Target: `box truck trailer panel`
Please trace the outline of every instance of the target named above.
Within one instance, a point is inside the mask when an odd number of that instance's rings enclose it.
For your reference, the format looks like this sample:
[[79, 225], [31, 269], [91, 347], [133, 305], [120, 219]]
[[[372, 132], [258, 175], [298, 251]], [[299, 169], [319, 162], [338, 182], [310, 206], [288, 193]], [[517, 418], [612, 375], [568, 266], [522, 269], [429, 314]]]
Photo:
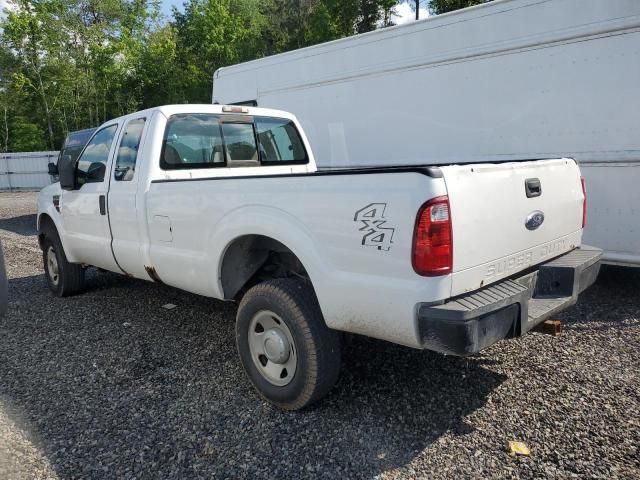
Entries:
[[[483, 5], [282, 54], [221, 69], [214, 73], [213, 103], [247, 103], [294, 112], [305, 129], [320, 170], [369, 166], [454, 164], [570, 157], [585, 165], [585, 174], [594, 191], [585, 241], [605, 248], [605, 260], [620, 262], [621, 251], [626, 264], [640, 264], [637, 234], [640, 227], [633, 196], [638, 189], [617, 187], [616, 178], [639, 185], [640, 137], [636, 132], [640, 119], [640, 0], [499, 0]], [[611, 229], [611, 222], [626, 227]]]
[[551, 1], [513, 0], [489, 4], [407, 25], [386, 29], [218, 70], [214, 77], [213, 101], [223, 104], [254, 101], [259, 105], [295, 112], [309, 137], [320, 168], [400, 164], [438, 164], [567, 156], [598, 158], [605, 152], [640, 156], [640, 136], [633, 133], [640, 122], [640, 110], [632, 100], [640, 98], [640, 2], [624, 0], [555, 0]]
[[640, 161], [627, 161], [625, 162], [583, 162], [580, 166], [588, 187], [588, 196], [587, 223], [584, 235], [584, 241], [592, 245], [597, 245], [604, 250], [603, 263], [624, 266], [640, 266]]

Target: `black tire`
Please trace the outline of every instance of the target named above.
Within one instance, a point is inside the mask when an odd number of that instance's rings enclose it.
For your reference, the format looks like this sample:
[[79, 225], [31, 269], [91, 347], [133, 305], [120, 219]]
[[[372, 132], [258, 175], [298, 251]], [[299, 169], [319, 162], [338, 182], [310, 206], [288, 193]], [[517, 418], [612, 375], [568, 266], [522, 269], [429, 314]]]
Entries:
[[[73, 295], [81, 292], [84, 288], [84, 282], [85, 274], [84, 269], [81, 265], [68, 262], [67, 258], [58, 235], [55, 229], [48, 228], [44, 232], [44, 237], [42, 242], [43, 252], [43, 261], [46, 279], [50, 289], [57, 297], [63, 297]], [[51, 268], [51, 263], [49, 259], [51, 249], [57, 263], [57, 275]]]
[[[249, 378], [260, 395], [278, 407], [288, 410], [297, 410], [309, 405], [325, 396], [335, 384], [339, 376], [341, 351], [340, 346], [341, 337], [340, 333], [327, 327], [322, 316], [319, 305], [311, 284], [307, 281], [295, 279], [274, 279], [254, 286], [244, 295], [238, 310], [236, 322], [236, 342], [242, 364]], [[258, 368], [254, 361], [249, 343], [250, 328], [256, 317], [266, 311], [273, 312], [285, 325], [293, 340], [295, 355], [295, 372], [288, 384], [280, 386], [273, 384]]]

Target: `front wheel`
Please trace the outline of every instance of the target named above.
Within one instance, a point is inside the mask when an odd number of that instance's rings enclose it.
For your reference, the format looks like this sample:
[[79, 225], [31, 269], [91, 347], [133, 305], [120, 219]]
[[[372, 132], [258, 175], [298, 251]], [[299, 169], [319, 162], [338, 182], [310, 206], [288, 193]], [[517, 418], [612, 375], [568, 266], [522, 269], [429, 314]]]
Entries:
[[259, 394], [278, 407], [289, 410], [301, 409], [325, 396], [334, 385], [338, 377], [340, 366], [340, 334], [326, 326], [311, 284], [306, 281], [294, 279], [275, 279], [256, 285], [245, 294], [238, 309], [236, 324], [236, 341], [242, 365]]
[[62, 297], [72, 295], [81, 292], [84, 286], [84, 270], [81, 265], [70, 263], [68, 262], [59, 238], [56, 232], [52, 231], [47, 231], [42, 243], [43, 249], [43, 259], [45, 274], [50, 290], [57, 296]]

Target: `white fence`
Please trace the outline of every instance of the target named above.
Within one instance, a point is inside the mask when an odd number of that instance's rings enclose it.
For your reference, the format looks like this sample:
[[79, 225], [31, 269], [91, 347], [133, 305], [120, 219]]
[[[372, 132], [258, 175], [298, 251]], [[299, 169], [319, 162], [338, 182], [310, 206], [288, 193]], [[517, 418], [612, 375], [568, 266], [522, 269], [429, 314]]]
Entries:
[[0, 191], [5, 190], [38, 190], [53, 182], [48, 172], [48, 162], [55, 162], [58, 156], [58, 151], [45, 151], [41, 152], [0, 153]]

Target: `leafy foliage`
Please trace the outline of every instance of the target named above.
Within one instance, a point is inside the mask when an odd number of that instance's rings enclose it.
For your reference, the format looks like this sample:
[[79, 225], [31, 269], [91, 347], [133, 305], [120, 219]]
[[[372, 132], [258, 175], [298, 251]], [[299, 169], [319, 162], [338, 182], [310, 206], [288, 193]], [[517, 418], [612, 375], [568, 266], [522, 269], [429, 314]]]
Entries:
[[431, 0], [429, 6], [430, 11], [434, 14], [440, 14], [468, 7], [478, 5], [487, 2], [491, 0]]
[[[399, 0], [186, 0], [183, 13], [175, 8], [170, 19], [161, 17], [159, 0], [9, 0], [10, 7], [0, 22], [0, 151], [21, 151], [59, 148], [68, 131], [97, 126], [108, 119], [141, 109], [163, 104], [192, 102], [210, 103], [213, 71], [224, 66], [369, 31], [391, 25], [392, 12]], [[432, 0], [431, 9], [435, 14], [478, 3], [484, 0]]]

